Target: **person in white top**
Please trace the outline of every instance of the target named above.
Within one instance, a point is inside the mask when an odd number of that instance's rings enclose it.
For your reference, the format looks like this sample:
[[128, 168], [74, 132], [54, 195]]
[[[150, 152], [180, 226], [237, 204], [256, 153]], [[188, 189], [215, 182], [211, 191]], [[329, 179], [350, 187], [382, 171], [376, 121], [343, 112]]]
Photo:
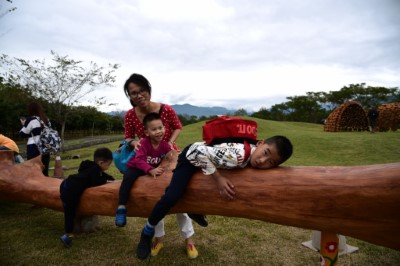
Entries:
[[[40, 152], [38, 148], [38, 144], [40, 139], [40, 135], [42, 130], [42, 126], [40, 121], [42, 121], [45, 125], [50, 126], [49, 120], [45, 114], [41, 105], [36, 102], [32, 102], [27, 106], [28, 116], [27, 118], [21, 117], [20, 120], [22, 126], [23, 126], [19, 133], [20, 137], [28, 138], [27, 143], [26, 154], [27, 160], [29, 160], [40, 155]], [[42, 162], [44, 166], [43, 175], [48, 176], [48, 172], [50, 159], [50, 154], [42, 154]]]

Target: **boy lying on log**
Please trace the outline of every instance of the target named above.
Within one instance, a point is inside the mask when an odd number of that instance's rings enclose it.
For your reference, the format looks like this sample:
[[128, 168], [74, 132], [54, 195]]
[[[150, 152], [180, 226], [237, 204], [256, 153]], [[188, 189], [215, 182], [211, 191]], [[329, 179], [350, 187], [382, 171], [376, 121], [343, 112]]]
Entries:
[[[285, 136], [275, 136], [264, 140], [260, 140], [254, 145], [247, 142], [241, 143], [228, 142], [212, 145], [208, 145], [204, 142], [196, 142], [186, 147], [179, 156], [177, 164], [170, 183], [164, 194], [154, 207], [142, 232], [136, 253], [139, 259], [145, 259], [149, 256], [151, 249], [151, 243], [154, 235], [155, 227], [168, 213], [173, 206], [182, 198], [191, 179], [198, 168], [202, 169], [204, 175], [211, 175], [217, 186], [220, 195], [227, 200], [233, 200], [235, 197], [235, 188], [233, 183], [219, 172], [216, 168], [228, 169], [243, 168], [250, 164], [253, 168], [263, 169], [267, 169], [275, 167], [283, 163], [292, 155], [293, 148], [291, 143]], [[208, 224], [203, 215], [195, 214], [189, 214], [189, 217], [200, 225], [206, 227]]]

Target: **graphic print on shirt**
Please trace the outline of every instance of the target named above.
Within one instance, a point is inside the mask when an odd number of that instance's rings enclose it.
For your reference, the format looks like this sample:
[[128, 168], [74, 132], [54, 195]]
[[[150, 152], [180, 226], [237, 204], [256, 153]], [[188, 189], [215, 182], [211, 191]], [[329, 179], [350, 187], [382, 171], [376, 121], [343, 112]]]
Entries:
[[163, 154], [158, 157], [147, 156], [147, 163], [153, 166], [156, 166], [160, 164], [162, 160], [166, 155], [167, 154]]
[[209, 175], [215, 172], [216, 168], [229, 169], [239, 167], [245, 167], [248, 162], [244, 162], [244, 145], [240, 143], [225, 143], [212, 146], [208, 146], [203, 142], [196, 142], [191, 145], [186, 155], [186, 156], [190, 163], [197, 167], [201, 167], [202, 170], [205, 175]]

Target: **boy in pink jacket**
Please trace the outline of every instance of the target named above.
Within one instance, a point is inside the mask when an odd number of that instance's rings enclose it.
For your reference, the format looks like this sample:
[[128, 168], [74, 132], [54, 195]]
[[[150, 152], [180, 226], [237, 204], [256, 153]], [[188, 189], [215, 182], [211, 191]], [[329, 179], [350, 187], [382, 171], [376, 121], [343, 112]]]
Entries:
[[[140, 139], [140, 148], [127, 164], [127, 170], [124, 174], [119, 193], [119, 198], [118, 207], [116, 212], [115, 225], [122, 228], [126, 224], [127, 204], [131, 188], [138, 177], [145, 175], [149, 175], [155, 178], [163, 173], [165, 169], [159, 165], [162, 160], [172, 148], [170, 143], [162, 139], [164, 138], [165, 130], [160, 115], [157, 113], [149, 113], [144, 117], [143, 122], [147, 137]], [[194, 233], [193, 227], [187, 214], [180, 214], [186, 216], [181, 218], [177, 215], [178, 222], [181, 232], [181, 236], [185, 239], [187, 255], [191, 258], [195, 258], [198, 256], [198, 252], [193, 243], [191, 238]], [[152, 256], [156, 256], [163, 247], [162, 239], [164, 235], [164, 224], [162, 219], [157, 225], [155, 229], [155, 236], [156, 238], [151, 249]]]

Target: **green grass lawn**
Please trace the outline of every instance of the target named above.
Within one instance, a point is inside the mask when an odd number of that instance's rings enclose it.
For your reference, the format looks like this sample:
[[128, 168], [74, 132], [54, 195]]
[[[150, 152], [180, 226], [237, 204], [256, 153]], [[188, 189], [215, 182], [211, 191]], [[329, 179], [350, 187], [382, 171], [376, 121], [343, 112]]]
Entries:
[[[311, 230], [285, 226], [253, 220], [216, 216], [209, 216], [210, 227], [204, 228], [194, 225], [196, 232], [194, 239], [200, 255], [197, 259], [189, 260], [184, 253], [184, 241], [180, 238], [174, 214], [166, 217], [166, 231], [165, 246], [158, 256], [145, 261], [138, 260], [135, 256], [136, 245], [142, 228], [145, 222], [144, 218], [128, 217], [128, 225], [124, 228], [115, 227], [113, 217], [100, 217], [100, 230], [94, 233], [75, 236], [73, 247], [65, 250], [58, 237], [63, 233], [63, 214], [46, 208], [34, 209], [28, 204], [6, 202], [2, 201], [0, 205], [0, 265], [300, 265], [319, 265], [319, 254], [302, 246], [301, 243], [311, 239]], [[400, 162], [400, 131], [371, 134], [367, 132], [344, 132], [340, 133], [324, 132], [322, 125], [303, 123], [270, 121], [254, 119], [259, 123], [259, 139], [278, 134], [288, 136], [294, 144], [294, 155], [283, 165], [290, 166], [329, 166], [338, 165], [343, 166], [377, 164]], [[400, 265], [400, 251], [382, 247], [346, 236], [347, 243], [360, 248], [356, 253], [340, 256], [338, 265]], [[63, 165], [70, 168], [64, 175], [74, 173], [81, 160], [90, 159], [95, 148], [105, 146], [113, 150], [118, 146], [119, 141], [66, 152], [62, 155]], [[182, 149], [188, 144], [201, 139], [201, 123], [185, 126], [178, 141], [178, 145]], [[108, 172], [119, 180], [123, 177], [113, 165]], [[72, 155], [80, 155], [80, 159], [70, 159]]]

